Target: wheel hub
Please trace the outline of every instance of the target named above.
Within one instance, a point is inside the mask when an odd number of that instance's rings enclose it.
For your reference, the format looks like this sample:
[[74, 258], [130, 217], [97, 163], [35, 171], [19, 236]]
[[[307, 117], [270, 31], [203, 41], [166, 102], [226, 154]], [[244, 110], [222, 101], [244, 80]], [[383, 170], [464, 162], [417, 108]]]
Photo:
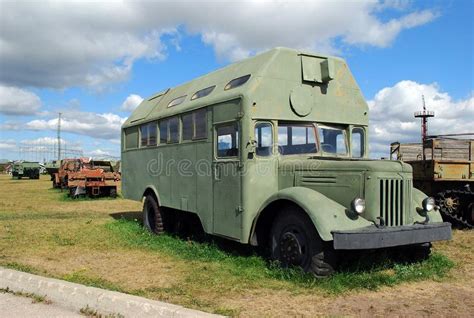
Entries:
[[444, 205], [449, 212], [452, 213], [456, 213], [459, 206], [459, 198], [455, 197], [448, 197], [443, 201]]
[[294, 233], [290, 232], [285, 232], [282, 236], [280, 240], [280, 254], [282, 259], [286, 264], [291, 265], [300, 265], [303, 257], [302, 252], [301, 246], [297, 237]]

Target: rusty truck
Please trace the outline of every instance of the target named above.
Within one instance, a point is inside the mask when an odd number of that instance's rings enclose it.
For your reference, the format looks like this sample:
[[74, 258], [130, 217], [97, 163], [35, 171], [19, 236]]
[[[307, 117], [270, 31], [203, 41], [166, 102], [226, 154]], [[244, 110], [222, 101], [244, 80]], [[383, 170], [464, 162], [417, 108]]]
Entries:
[[120, 180], [120, 174], [115, 171], [110, 161], [100, 160], [93, 160], [89, 158], [78, 158], [76, 159], [63, 159], [58, 170], [54, 175], [53, 186], [68, 190], [71, 197], [76, 198], [82, 195], [92, 196], [90, 197], [104, 196], [117, 197], [117, 187]]

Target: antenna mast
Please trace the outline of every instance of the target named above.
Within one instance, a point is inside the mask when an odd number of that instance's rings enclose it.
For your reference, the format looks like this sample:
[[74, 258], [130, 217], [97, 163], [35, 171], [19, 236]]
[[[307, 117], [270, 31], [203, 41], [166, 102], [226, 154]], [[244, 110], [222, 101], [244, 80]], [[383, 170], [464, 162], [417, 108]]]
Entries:
[[[423, 112], [415, 112], [414, 115], [415, 118], [421, 118], [421, 128], [422, 144], [422, 148], [424, 148], [424, 145], [427, 138], [427, 128], [428, 130], [427, 124], [428, 118], [433, 117], [434, 117], [434, 113], [435, 112], [426, 110], [426, 105], [424, 95], [422, 95], [423, 108]], [[426, 159], [425, 154], [423, 149], [423, 160], [425, 160]]]
[[60, 112], [59, 111], [57, 132], [58, 146], [58, 162], [60, 162], [61, 158], [61, 136], [60, 138], [61, 130], [61, 117], [62, 113]]

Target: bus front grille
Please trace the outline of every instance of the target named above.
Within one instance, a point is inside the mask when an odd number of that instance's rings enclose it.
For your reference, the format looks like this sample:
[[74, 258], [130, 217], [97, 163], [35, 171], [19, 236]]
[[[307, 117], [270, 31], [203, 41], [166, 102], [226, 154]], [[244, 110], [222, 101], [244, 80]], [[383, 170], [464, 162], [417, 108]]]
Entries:
[[411, 184], [411, 180], [393, 179], [379, 179], [380, 187], [379, 191], [380, 199], [380, 216], [384, 221], [386, 226], [396, 226], [403, 225], [405, 221], [405, 211], [407, 202], [409, 205], [411, 198], [410, 191]]

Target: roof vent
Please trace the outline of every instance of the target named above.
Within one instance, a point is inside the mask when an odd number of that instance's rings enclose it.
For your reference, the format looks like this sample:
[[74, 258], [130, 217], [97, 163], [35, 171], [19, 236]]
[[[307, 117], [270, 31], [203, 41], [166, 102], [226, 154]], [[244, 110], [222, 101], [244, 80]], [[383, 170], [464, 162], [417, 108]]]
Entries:
[[302, 71], [303, 81], [313, 82], [320, 83], [327, 83], [334, 78], [334, 64], [332, 60], [326, 58], [313, 56], [301, 55], [302, 67]]

